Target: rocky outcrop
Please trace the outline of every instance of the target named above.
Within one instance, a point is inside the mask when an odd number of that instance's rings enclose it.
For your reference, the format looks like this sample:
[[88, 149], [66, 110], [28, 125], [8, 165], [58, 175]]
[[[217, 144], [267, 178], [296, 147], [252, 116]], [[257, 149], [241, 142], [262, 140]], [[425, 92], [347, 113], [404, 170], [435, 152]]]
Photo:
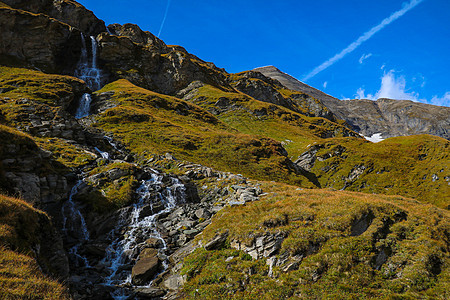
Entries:
[[88, 35], [95, 35], [106, 31], [105, 23], [94, 15], [92, 11], [88, 10], [83, 6], [75, 1], [67, 0], [36, 0], [32, 1], [22, 0], [6, 0], [1, 1], [14, 8], [36, 13], [44, 14], [78, 29]]
[[132, 283], [136, 285], [144, 285], [152, 279], [157, 273], [160, 266], [160, 261], [158, 257], [158, 251], [153, 248], [147, 248], [142, 251], [136, 263], [132, 269]]
[[137, 44], [142, 46], [153, 47], [157, 49], [163, 53], [170, 51], [169, 47], [167, 47], [165, 43], [154, 35], [148, 31], [144, 31], [140, 29], [137, 25], [129, 23], [123, 25], [117, 24], [112, 24], [108, 25], [108, 29], [111, 34], [119, 36], [124, 36], [129, 38], [133, 42]]
[[405, 100], [379, 99], [375, 101], [365, 99], [357, 100], [340, 100], [324, 93], [299, 81], [293, 77], [282, 72], [273, 66], [254, 69], [273, 79], [277, 80], [286, 87], [292, 90], [299, 91], [309, 95], [319, 100], [324, 105], [338, 118], [346, 121], [350, 128], [363, 135], [369, 137], [377, 133], [381, 133], [382, 138], [421, 134], [430, 134], [450, 139], [450, 108], [437, 106]]
[[97, 38], [99, 45], [99, 58], [102, 63], [104, 69], [111, 74], [110, 80], [114, 80], [120, 78], [125, 78], [134, 84], [160, 93], [174, 95], [180, 90], [186, 87], [193, 81], [198, 80], [216, 86], [227, 86], [224, 71], [214, 66], [214, 64], [205, 62], [189, 53], [181, 47], [175, 46], [167, 47], [159, 40], [150, 34], [142, 31], [135, 25], [129, 24], [123, 26], [113, 25], [114, 33], [121, 34], [126, 34], [126, 36], [120, 36], [103, 33]]
[[18, 135], [0, 128], [0, 138], [1, 142], [0, 151], [1, 163], [0, 168], [0, 172], [3, 176], [3, 180], [0, 180], [1, 185], [1, 189], [12, 194], [17, 195], [31, 203], [36, 203], [39, 208], [53, 203], [56, 203], [66, 198], [69, 188], [66, 177], [55, 171], [56, 168], [63, 169], [61, 165], [51, 160], [52, 153], [47, 151], [42, 150], [28, 137]]
[[0, 61], [3, 65], [16, 66], [25, 66], [37, 68], [41, 70], [53, 73], [72, 73], [69, 71], [74, 69], [80, 55], [81, 43], [80, 31], [77, 29], [50, 17], [42, 14], [36, 14], [21, 10], [1, 7], [0, 12]]
[[[282, 106], [292, 110], [309, 116], [323, 117], [333, 121], [337, 120], [336, 119], [333, 114], [321, 102], [305, 93], [290, 93], [289, 97], [279, 92], [286, 88], [276, 80], [267, 77], [260, 72], [250, 71], [237, 74], [232, 77], [231, 84], [238, 90], [258, 100]], [[233, 79], [237, 77], [239, 79]]]

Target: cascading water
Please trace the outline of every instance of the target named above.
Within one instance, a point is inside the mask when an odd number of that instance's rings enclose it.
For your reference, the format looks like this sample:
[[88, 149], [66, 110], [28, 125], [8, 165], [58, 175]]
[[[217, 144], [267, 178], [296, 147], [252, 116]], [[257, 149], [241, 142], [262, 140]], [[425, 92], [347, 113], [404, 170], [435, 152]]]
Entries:
[[90, 37], [91, 47], [91, 57], [89, 57], [85, 39], [82, 33], [81, 37], [82, 43], [81, 56], [76, 70], [75, 71], [75, 77], [79, 78], [85, 81], [88, 86], [94, 91], [100, 89], [101, 85], [101, 70], [97, 66], [97, 51], [98, 47], [96, 39], [92, 36]]
[[74, 204], [73, 198], [78, 192], [78, 187], [82, 184], [83, 180], [79, 180], [75, 186], [72, 189], [69, 196], [68, 201], [66, 201], [62, 207], [63, 225], [63, 231], [68, 240], [75, 241], [73, 245], [69, 250], [69, 254], [77, 267], [81, 266], [85, 267], [89, 266], [88, 260], [83, 256], [78, 253], [79, 247], [84, 243], [88, 241], [90, 237], [89, 232], [87, 228], [86, 222], [83, 216], [75, 203]]
[[[170, 178], [170, 185], [163, 184], [163, 175], [154, 173], [149, 180], [143, 182], [136, 192], [139, 196], [138, 202], [134, 204], [130, 210], [123, 210], [121, 216], [119, 224], [111, 233], [111, 237], [116, 237], [107, 250], [107, 255], [103, 262], [108, 265], [110, 274], [106, 279], [105, 284], [111, 286], [122, 286], [132, 284], [131, 272], [126, 266], [130, 263], [142, 245], [147, 239], [152, 238], [156, 239], [160, 242], [160, 246], [158, 256], [162, 263], [163, 272], [167, 267], [167, 259], [165, 255], [167, 248], [166, 243], [158, 231], [156, 221], [160, 215], [170, 212], [175, 206], [177, 202], [184, 201], [185, 197], [185, 187], [176, 178]], [[123, 291], [118, 290], [113, 296], [116, 300], [124, 297]], [[122, 236], [120, 233], [125, 229], [126, 233]], [[144, 211], [150, 209], [151, 213]]]
[[79, 119], [85, 117], [89, 115], [90, 107], [92, 100], [91, 94], [85, 93], [80, 100], [80, 103], [75, 115], [75, 118]]
[[[83, 34], [81, 34], [82, 47], [80, 59], [78, 63], [77, 69], [75, 71], [75, 77], [79, 78], [85, 81], [88, 86], [91, 90], [95, 91], [101, 88], [101, 70], [97, 66], [97, 51], [98, 47], [96, 39], [92, 36], [90, 37], [91, 45], [91, 57], [89, 57], [85, 39]], [[92, 97], [89, 93], [85, 93], [80, 100], [80, 103], [75, 115], [75, 117], [79, 119], [85, 117], [89, 115], [90, 107], [92, 101]]]

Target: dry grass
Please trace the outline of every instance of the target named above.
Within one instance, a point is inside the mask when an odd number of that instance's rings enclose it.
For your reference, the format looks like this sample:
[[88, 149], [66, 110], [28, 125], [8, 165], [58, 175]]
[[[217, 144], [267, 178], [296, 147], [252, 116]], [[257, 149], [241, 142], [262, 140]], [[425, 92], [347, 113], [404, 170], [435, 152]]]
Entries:
[[0, 299], [68, 299], [66, 288], [60, 283], [50, 278], [42, 273], [35, 259], [32, 249], [38, 242], [39, 218], [48, 218], [44, 213], [35, 209], [27, 203], [19, 199], [4, 196], [0, 194]]
[[[264, 259], [249, 261], [243, 252], [231, 249], [226, 245], [224, 249], [211, 251], [198, 250], [185, 260], [184, 271], [190, 278], [184, 290], [186, 299], [256, 299], [260, 296], [264, 299], [326, 299], [330, 298], [361, 299], [427, 298], [447, 299], [450, 286], [449, 249], [450, 213], [429, 204], [422, 204], [414, 200], [397, 196], [372, 195], [360, 193], [319, 190], [300, 190], [296, 187], [274, 183], [262, 183], [262, 189], [269, 193], [259, 201], [224, 209], [215, 216], [212, 223], [199, 238], [206, 242], [217, 233], [225, 230], [229, 231], [228, 242], [235, 240], [249, 244], [254, 238], [266, 233], [282, 233], [286, 236], [277, 257], [287, 253], [291, 256], [300, 255], [304, 257], [296, 271], [284, 272], [281, 267], [275, 267], [273, 278], [267, 276], [268, 269]], [[364, 219], [369, 220], [368, 227], [356, 233], [355, 224]], [[386, 253], [386, 261], [379, 265], [378, 261], [382, 252]]]

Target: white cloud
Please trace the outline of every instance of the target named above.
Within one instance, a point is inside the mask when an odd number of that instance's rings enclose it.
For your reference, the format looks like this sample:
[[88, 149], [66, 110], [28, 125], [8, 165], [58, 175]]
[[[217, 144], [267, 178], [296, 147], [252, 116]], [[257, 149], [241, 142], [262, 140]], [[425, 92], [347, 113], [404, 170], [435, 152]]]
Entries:
[[364, 61], [365, 60], [371, 57], [372, 55], [372, 53], [368, 53], [370, 54], [363, 54], [359, 60], [359, 64], [362, 64]]
[[328, 83], [326, 80], [323, 84], [323, 88], [326, 88], [328, 84]]
[[365, 96], [365, 89], [361, 88], [360, 87], [357, 91], [357, 98], [360, 99], [372, 99], [370, 98], [366, 98], [372, 95], [369, 95]]
[[406, 79], [402, 76], [396, 77], [394, 69], [389, 71], [390, 72], [385, 73], [381, 79], [381, 85], [379, 91], [375, 95], [369, 94], [365, 95], [365, 91], [363, 88], [359, 88], [356, 93], [358, 99], [366, 99], [375, 100], [381, 98], [387, 98], [401, 100], [406, 100], [419, 101], [419, 97], [418, 93], [406, 91]]
[[356, 40], [340, 52], [331, 58], [315, 68], [302, 79], [302, 81], [306, 81], [318, 74], [320, 72], [326, 69], [341, 59], [348, 54], [352, 52], [364, 42], [371, 38], [375, 34], [384, 28], [388, 25], [402, 16], [407, 12], [412, 9], [419, 4], [425, 0], [411, 0], [410, 2], [403, 6], [403, 8], [395, 12], [388, 17], [384, 19], [381, 23], [366, 32]]
[[445, 106], [449, 107], [450, 105], [450, 92], [446, 92], [442, 97], [434, 96], [433, 97], [429, 103], [435, 105], [441, 106]]
[[384, 64], [380, 67], [381, 70], [385, 70], [383, 69], [387, 66]]

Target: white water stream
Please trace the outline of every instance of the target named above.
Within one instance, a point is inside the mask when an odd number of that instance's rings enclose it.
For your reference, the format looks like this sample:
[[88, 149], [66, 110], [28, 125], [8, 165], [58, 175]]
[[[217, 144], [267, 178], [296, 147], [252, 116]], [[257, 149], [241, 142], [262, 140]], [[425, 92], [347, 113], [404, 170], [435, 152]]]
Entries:
[[72, 189], [69, 196], [68, 201], [66, 201], [62, 207], [63, 225], [63, 231], [67, 237], [77, 241], [69, 250], [69, 254], [75, 262], [76, 267], [89, 267], [88, 260], [83, 256], [78, 253], [79, 247], [85, 242], [89, 241], [90, 235], [84, 218], [75, 202], [73, 201], [73, 197], [77, 194], [79, 186], [83, 183], [83, 180], [79, 180]]
[[[91, 90], [95, 91], [101, 88], [101, 78], [102, 74], [101, 70], [97, 66], [97, 53], [98, 47], [96, 39], [92, 36], [90, 37], [91, 49], [91, 56], [89, 56], [85, 38], [83, 34], [81, 34], [82, 47], [81, 51], [81, 55], [77, 67], [75, 71], [75, 77], [79, 78], [86, 82], [86, 83]], [[79, 119], [85, 117], [89, 115], [92, 99], [91, 94], [86, 93], [81, 97], [79, 106], [74, 116]]]
[[[131, 271], [125, 266], [129, 265], [135, 255], [144, 242], [150, 238], [154, 238], [160, 241], [159, 257], [162, 262], [162, 267], [163, 271], [168, 267], [165, 254], [167, 248], [166, 243], [157, 230], [156, 221], [161, 214], [169, 213], [175, 206], [177, 202], [184, 201], [185, 195], [185, 187], [175, 178], [170, 178], [171, 181], [169, 185], [162, 182], [163, 176], [155, 173], [151, 175], [151, 179], [144, 181], [136, 191], [139, 196], [139, 200], [132, 206], [131, 210], [123, 210], [120, 221], [110, 236], [116, 236], [119, 234], [107, 250], [107, 255], [103, 262], [108, 265], [110, 273], [105, 282], [107, 285], [120, 286], [132, 284]], [[151, 214], [143, 215], [144, 209], [150, 206]], [[120, 236], [120, 231], [126, 228], [126, 233]], [[120, 296], [116, 295], [118, 300]]]

